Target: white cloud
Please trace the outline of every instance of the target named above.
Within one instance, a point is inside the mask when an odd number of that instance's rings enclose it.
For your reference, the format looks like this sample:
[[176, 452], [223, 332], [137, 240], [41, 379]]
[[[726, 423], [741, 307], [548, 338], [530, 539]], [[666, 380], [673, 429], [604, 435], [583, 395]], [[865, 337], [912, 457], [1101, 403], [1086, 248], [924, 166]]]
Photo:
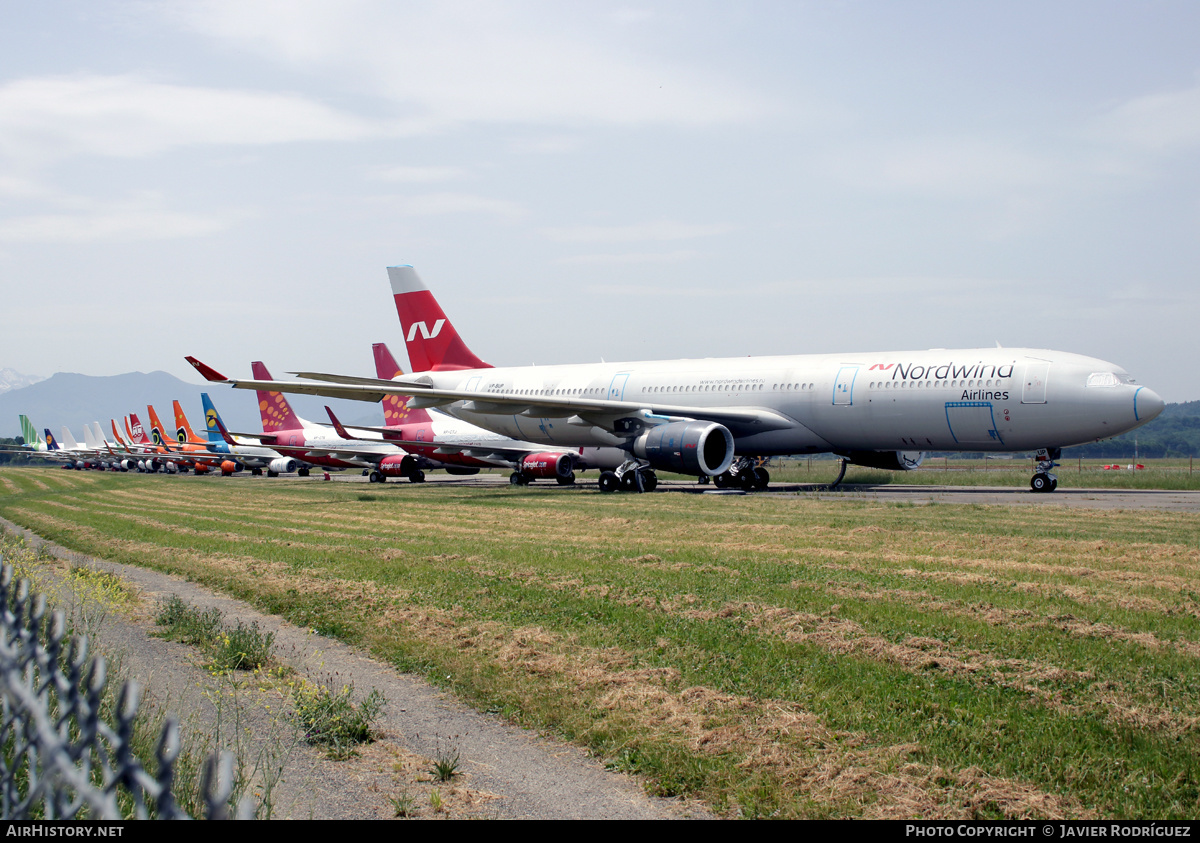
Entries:
[[1043, 186], [1060, 180], [1061, 168], [1051, 157], [1031, 153], [1006, 142], [973, 138], [929, 137], [846, 147], [825, 158], [826, 171], [839, 179], [869, 189], [900, 190], [939, 195], [968, 196], [1002, 193], [1013, 189]]
[[378, 170], [374, 173], [375, 177], [383, 181], [403, 183], [429, 183], [457, 179], [466, 175], [466, 170], [460, 167], [442, 166], [396, 166]]
[[391, 203], [399, 213], [407, 216], [422, 217], [469, 213], [491, 215], [507, 219], [514, 219], [525, 215], [526, 211], [521, 205], [508, 200], [496, 199], [470, 194], [446, 192], [438, 192], [424, 195], [392, 197]]
[[563, 264], [586, 265], [622, 265], [645, 264], [667, 264], [683, 262], [695, 259], [700, 256], [699, 252], [692, 250], [677, 250], [671, 252], [659, 253], [599, 254], [572, 256], [560, 259], [555, 263]]
[[737, 231], [737, 226], [723, 223], [711, 224], [690, 224], [664, 220], [625, 226], [577, 226], [546, 228], [541, 231], [547, 238], [559, 242], [636, 242], [682, 240], [715, 236]]
[[1131, 100], [1115, 108], [1098, 121], [1095, 131], [1101, 139], [1131, 145], [1155, 152], [1161, 152], [1200, 144], [1200, 86], [1188, 89], [1148, 95]]
[[682, 66], [639, 53], [622, 40], [624, 29], [606, 10], [556, 4], [503, 5], [490, 2], [446, 2], [404, 6], [386, 2], [243, 2], [213, 0], [172, 8], [170, 12], [184, 27], [310, 71], [350, 73], [356, 87], [369, 86], [419, 115], [436, 121], [556, 124], [657, 124], [706, 125], [753, 119], [775, 108], [764, 96], [726, 81], [707, 68]]
[[300, 141], [353, 140], [381, 133], [385, 128], [295, 95], [162, 84], [130, 76], [73, 75], [22, 79], [0, 86], [0, 151], [25, 158], [43, 158], [82, 153], [135, 158], [181, 145], [200, 144], [270, 144]]
[[75, 213], [49, 213], [0, 220], [0, 242], [21, 243], [72, 243], [123, 242], [168, 239], [206, 235], [227, 228], [234, 220], [216, 218], [170, 211], [139, 208], [118, 207]]

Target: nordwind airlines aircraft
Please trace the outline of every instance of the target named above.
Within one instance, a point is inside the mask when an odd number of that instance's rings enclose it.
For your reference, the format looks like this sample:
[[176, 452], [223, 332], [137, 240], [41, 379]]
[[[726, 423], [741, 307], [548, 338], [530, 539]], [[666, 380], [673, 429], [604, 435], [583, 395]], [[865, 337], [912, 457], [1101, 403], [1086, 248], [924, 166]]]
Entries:
[[440, 407], [463, 420], [511, 437], [553, 446], [612, 446], [626, 451], [628, 460], [600, 476], [601, 491], [644, 490], [656, 485], [655, 469], [715, 477], [719, 485], [765, 486], [766, 478], [753, 468], [751, 457], [831, 452], [854, 464], [902, 471], [919, 467], [927, 451], [1038, 452], [1040, 459], [1030, 487], [1047, 493], [1058, 486], [1052, 470], [1063, 447], [1110, 438], [1149, 422], [1163, 410], [1164, 401], [1115, 364], [1080, 355], [1042, 349], [1000, 348], [826, 354], [495, 368], [482, 362], [467, 347], [410, 265], [387, 269], [415, 372], [389, 380], [303, 372], [301, 382], [228, 381], [200, 363], [201, 373], [239, 388], [266, 389], [375, 401], [388, 394], [410, 395], [409, 408]]

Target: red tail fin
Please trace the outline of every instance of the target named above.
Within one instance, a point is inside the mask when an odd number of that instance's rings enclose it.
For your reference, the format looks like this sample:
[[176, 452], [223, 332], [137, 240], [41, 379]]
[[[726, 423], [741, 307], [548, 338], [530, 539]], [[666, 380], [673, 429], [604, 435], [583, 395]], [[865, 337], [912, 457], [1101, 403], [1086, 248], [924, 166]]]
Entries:
[[149, 439], [141, 422], [135, 413], [130, 413], [127, 422], [127, 432], [129, 433], [131, 441], [137, 444], [152, 444]]
[[487, 368], [492, 368], [471, 352], [447, 318], [431, 292], [425, 286], [411, 266], [387, 267], [397, 311], [404, 333], [410, 363], [416, 372]]
[[[268, 433], [280, 430], [295, 430], [304, 427], [282, 393], [263, 391], [259, 390], [257, 394], [259, 402], [260, 413], [264, 432]], [[262, 362], [256, 361], [252, 363], [253, 376], [257, 380], [274, 380]]]
[[[406, 405], [407, 399], [396, 394], [383, 397], [382, 404], [384, 412], [385, 426], [391, 427], [414, 423], [426, 423], [432, 420], [425, 409], [410, 410]], [[385, 343], [376, 343], [372, 346], [374, 355], [377, 377], [383, 379], [392, 379], [403, 373]]]

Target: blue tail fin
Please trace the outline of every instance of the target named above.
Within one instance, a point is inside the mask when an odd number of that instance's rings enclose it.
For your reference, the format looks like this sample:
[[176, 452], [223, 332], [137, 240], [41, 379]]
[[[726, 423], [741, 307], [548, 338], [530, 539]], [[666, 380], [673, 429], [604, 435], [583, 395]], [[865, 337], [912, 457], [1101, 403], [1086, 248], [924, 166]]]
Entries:
[[207, 393], [202, 393], [201, 395], [205, 418], [205, 422], [207, 437], [210, 443], [217, 443], [224, 444], [225, 441], [219, 429], [220, 425], [219, 422], [223, 424], [218, 412]]

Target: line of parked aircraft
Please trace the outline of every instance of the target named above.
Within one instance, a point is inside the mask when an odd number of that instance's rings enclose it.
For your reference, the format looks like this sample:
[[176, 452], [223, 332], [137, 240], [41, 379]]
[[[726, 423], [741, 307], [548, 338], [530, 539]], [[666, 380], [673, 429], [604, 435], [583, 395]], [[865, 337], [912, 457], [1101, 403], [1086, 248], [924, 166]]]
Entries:
[[[747, 490], [766, 488], [770, 478], [759, 462], [764, 456], [833, 453], [849, 464], [903, 471], [919, 467], [928, 451], [1036, 452], [1038, 458], [1030, 486], [1037, 493], [1056, 489], [1054, 469], [1063, 447], [1117, 436], [1157, 417], [1165, 402], [1120, 367], [1095, 358], [1049, 350], [992, 348], [678, 360], [495, 368], [473, 353], [411, 265], [388, 267], [389, 280], [413, 372], [405, 374], [383, 343], [374, 344], [375, 378], [315, 372], [294, 372], [301, 380], [275, 381], [261, 362], [252, 363], [253, 379], [230, 379], [193, 357], [186, 358], [207, 380], [258, 391], [262, 433], [230, 433], [205, 393], [206, 436], [197, 436], [175, 401], [176, 436], [170, 437], [151, 406], [149, 436], [134, 413], [125, 419], [125, 438], [112, 421], [113, 442], [94, 424], [81, 447], [65, 427], [59, 443], [47, 432], [42, 444], [24, 416], [25, 439], [44, 456], [56, 455], [74, 466], [93, 464], [126, 469], [308, 474], [311, 469], [362, 469], [374, 483], [398, 476], [420, 483], [430, 469], [470, 475], [484, 468], [507, 467], [514, 485], [542, 478], [572, 484], [577, 471], [598, 468], [600, 491], [651, 491], [657, 484], [656, 470], [672, 471]], [[344, 425], [328, 407], [329, 425], [303, 420], [294, 413], [283, 393], [299, 393], [383, 403], [383, 426]]]
[[[315, 372], [293, 373], [302, 380], [276, 381], [259, 364], [250, 380], [230, 379], [193, 357], [187, 358], [207, 380], [280, 395], [274, 399], [280, 430], [268, 430], [265, 417], [261, 443], [301, 460], [350, 457], [352, 442], [363, 442], [352, 458], [371, 460], [379, 475], [413, 477], [423, 461], [441, 461], [446, 468], [505, 463], [513, 467], [512, 483], [550, 476], [569, 483], [575, 469], [598, 467], [601, 491], [649, 491], [657, 485], [656, 471], [664, 470], [713, 479], [716, 485], [764, 489], [769, 479], [757, 457], [831, 452], [850, 464], [897, 470], [917, 469], [928, 451], [1035, 452], [1039, 458], [1030, 485], [1034, 492], [1050, 492], [1058, 486], [1053, 470], [1063, 447], [1109, 438], [1149, 422], [1163, 410], [1164, 401], [1118, 366], [1092, 357], [1042, 349], [1000, 348], [855, 353], [494, 368], [471, 351], [411, 265], [387, 269], [413, 373], [379, 363], [374, 378]], [[382, 428], [345, 428], [330, 412], [333, 434], [288, 422], [281, 393], [300, 393], [386, 403], [394, 419]], [[381, 457], [385, 445], [405, 451]]]

